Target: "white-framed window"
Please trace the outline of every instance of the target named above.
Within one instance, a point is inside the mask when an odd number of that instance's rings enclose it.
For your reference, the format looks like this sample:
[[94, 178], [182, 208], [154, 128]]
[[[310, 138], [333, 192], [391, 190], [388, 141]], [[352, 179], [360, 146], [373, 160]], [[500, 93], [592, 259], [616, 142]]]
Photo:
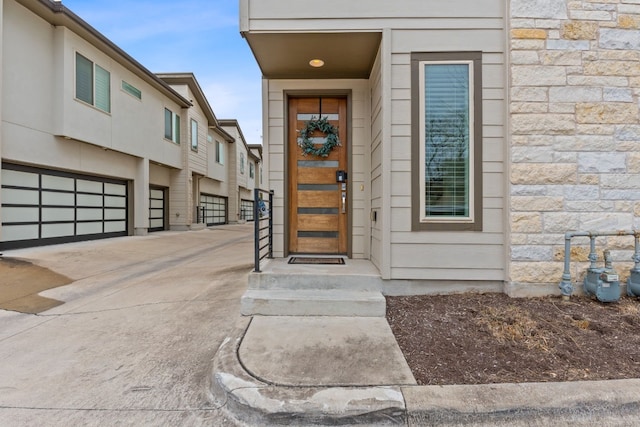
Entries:
[[241, 152], [240, 155], [240, 173], [243, 174], [245, 173], [245, 156], [244, 152]]
[[164, 113], [164, 138], [174, 142], [175, 143], [180, 144], [180, 117], [175, 113], [167, 108], [165, 108]]
[[217, 163], [223, 165], [224, 163], [224, 146], [221, 142], [216, 140], [215, 159]]
[[482, 137], [481, 120], [481, 54], [474, 52], [412, 54], [412, 80], [413, 98], [412, 113], [416, 122], [412, 130], [413, 146], [412, 154], [415, 158], [412, 164], [414, 184], [412, 188], [414, 192], [413, 201], [413, 229], [454, 230], [481, 230], [481, 198], [482, 186], [481, 163], [481, 141]]
[[254, 179], [255, 175], [255, 166], [253, 162], [250, 162], [249, 165], [249, 177], [252, 179]]
[[191, 127], [191, 149], [194, 151], [198, 151], [198, 123], [195, 119], [191, 119], [190, 123]]
[[76, 99], [80, 100], [97, 108], [105, 112], [110, 113], [110, 73], [106, 70], [76, 51], [76, 72], [75, 87], [76, 91], [75, 95]]

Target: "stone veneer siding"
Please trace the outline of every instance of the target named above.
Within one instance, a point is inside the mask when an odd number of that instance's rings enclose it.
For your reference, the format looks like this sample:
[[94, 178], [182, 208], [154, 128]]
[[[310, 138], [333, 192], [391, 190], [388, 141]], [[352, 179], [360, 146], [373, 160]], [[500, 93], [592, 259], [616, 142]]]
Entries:
[[[511, 123], [510, 224], [511, 228], [510, 279], [506, 291], [513, 295], [529, 295], [556, 290], [563, 271], [564, 233], [568, 231], [607, 231], [640, 227], [640, 0], [512, 0], [510, 26], [510, 111]], [[612, 251], [615, 266], [624, 278], [628, 274], [634, 241], [633, 237], [598, 238], [600, 260], [605, 246]], [[588, 251], [588, 239], [573, 239], [581, 245], [573, 249], [572, 258], [583, 263], [572, 263], [574, 281], [584, 273]]]

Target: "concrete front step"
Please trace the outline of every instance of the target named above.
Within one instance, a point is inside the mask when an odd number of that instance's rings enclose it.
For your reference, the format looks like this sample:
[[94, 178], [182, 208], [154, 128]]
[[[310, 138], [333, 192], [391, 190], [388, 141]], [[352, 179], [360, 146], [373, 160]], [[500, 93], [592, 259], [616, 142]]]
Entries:
[[276, 273], [271, 273], [267, 272], [261, 273], [250, 272], [248, 279], [248, 288], [256, 290], [306, 290], [310, 289], [321, 290], [344, 290], [345, 288], [351, 291], [382, 291], [382, 281], [379, 275], [367, 274], [346, 274], [318, 272], [304, 272], [292, 271], [284, 273], [280, 272]]
[[274, 316], [347, 316], [370, 317], [384, 317], [386, 313], [386, 300], [380, 291], [360, 291], [329, 289], [295, 290], [272, 289], [268, 290], [260, 289], [248, 289], [241, 299], [241, 314], [247, 316], [259, 315]]

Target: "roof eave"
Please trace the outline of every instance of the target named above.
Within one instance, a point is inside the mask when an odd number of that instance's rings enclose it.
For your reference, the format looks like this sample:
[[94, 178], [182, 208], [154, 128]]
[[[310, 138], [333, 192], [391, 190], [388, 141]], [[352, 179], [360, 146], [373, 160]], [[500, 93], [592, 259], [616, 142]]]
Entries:
[[196, 100], [203, 110], [211, 127], [218, 127], [218, 121], [205, 95], [194, 74], [190, 72], [177, 72], [175, 73], [157, 73], [156, 76], [168, 84], [187, 85], [193, 94]]
[[61, 3], [48, 0], [15, 0], [21, 5], [25, 7], [52, 25], [65, 27], [74, 32], [113, 58], [121, 65], [141, 78], [147, 83], [167, 96], [182, 107], [190, 107], [191, 103], [145, 67], [97, 30]]

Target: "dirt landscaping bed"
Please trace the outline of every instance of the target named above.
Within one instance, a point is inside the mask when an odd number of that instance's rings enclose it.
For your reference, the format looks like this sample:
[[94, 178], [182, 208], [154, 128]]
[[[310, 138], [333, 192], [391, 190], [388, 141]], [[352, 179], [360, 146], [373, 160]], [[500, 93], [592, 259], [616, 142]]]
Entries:
[[54, 299], [43, 297], [38, 294], [43, 291], [71, 283], [71, 279], [45, 268], [35, 265], [28, 261], [6, 257], [0, 257], [0, 309], [33, 314], [47, 310], [64, 303]]
[[514, 299], [502, 294], [461, 294], [463, 295], [387, 297], [387, 319], [418, 384], [426, 385], [538, 382], [640, 378], [640, 301], [626, 297], [617, 303], [603, 303], [583, 297], [572, 297], [568, 303], [557, 297]]

